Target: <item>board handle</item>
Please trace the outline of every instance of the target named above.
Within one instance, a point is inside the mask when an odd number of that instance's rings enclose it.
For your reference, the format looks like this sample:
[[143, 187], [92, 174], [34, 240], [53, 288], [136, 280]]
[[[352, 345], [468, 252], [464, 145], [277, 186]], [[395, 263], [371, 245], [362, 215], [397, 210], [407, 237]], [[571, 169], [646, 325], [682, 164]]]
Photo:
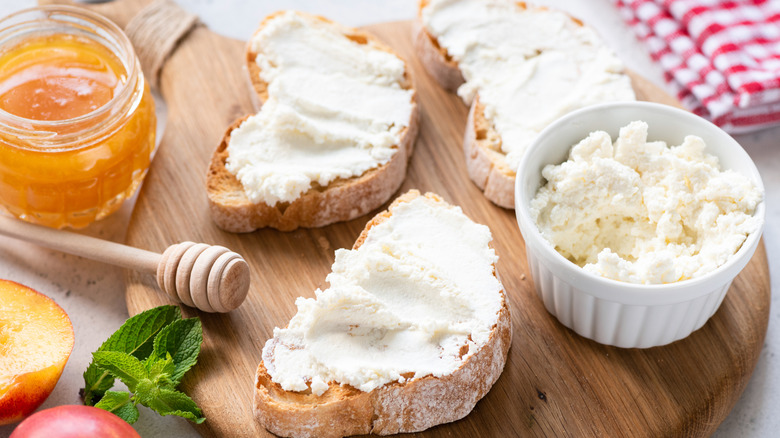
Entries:
[[200, 23], [197, 16], [183, 9], [171, 0], [156, 0], [144, 8], [132, 18], [125, 28], [125, 32], [134, 46], [145, 76], [153, 87], [159, 88], [160, 72], [165, 62], [185, 36]]

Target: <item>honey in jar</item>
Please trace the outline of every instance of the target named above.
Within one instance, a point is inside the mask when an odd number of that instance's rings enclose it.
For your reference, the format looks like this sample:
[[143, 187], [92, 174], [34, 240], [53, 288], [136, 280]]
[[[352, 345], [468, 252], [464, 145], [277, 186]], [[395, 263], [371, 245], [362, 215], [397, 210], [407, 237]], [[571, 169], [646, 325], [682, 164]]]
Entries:
[[56, 6], [35, 8], [17, 13], [0, 21], [0, 207], [15, 216], [28, 221], [52, 227], [82, 227], [115, 211], [127, 197], [133, 194], [146, 172], [154, 146], [156, 120], [153, 100], [129, 40], [116, 25], [96, 14], [76, 8]]

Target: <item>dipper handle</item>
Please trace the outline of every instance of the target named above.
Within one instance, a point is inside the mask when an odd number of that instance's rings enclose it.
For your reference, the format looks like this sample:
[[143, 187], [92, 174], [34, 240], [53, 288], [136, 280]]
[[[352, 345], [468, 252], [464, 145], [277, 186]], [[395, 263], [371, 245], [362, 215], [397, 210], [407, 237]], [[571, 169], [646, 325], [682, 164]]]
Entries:
[[161, 289], [175, 300], [207, 312], [228, 312], [238, 307], [244, 300], [248, 292], [250, 281], [248, 265], [240, 255], [224, 247], [184, 242], [169, 246], [162, 255], [157, 253], [71, 232], [43, 227], [0, 215], [0, 234], [71, 254], [155, 275]]

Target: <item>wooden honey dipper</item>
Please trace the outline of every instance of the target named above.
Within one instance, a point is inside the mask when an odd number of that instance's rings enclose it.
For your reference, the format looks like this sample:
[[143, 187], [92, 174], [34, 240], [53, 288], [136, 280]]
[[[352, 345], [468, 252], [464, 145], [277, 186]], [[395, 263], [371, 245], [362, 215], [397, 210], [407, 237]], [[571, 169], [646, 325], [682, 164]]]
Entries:
[[0, 234], [78, 256], [156, 275], [159, 287], [176, 301], [206, 312], [228, 312], [238, 307], [246, 297], [250, 282], [248, 265], [240, 255], [224, 247], [192, 242], [184, 242], [172, 245], [161, 254], [67, 231], [53, 229], [28, 223], [0, 215]]

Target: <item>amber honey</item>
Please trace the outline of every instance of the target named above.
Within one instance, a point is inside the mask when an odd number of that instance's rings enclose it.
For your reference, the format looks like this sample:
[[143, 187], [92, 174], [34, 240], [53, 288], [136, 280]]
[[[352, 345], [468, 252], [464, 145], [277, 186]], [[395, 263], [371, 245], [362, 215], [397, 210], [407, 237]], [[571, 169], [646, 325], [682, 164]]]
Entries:
[[82, 116], [103, 106], [113, 98], [116, 90], [125, 79], [126, 73], [120, 61], [105, 47], [89, 39], [65, 34], [34, 37], [6, 50], [0, 57], [0, 108], [9, 113], [23, 118], [44, 121], [66, 120]]
[[153, 100], [128, 40], [115, 25], [95, 14], [73, 8], [43, 7], [18, 13], [0, 22], [0, 159], [0, 205], [11, 214], [28, 221], [54, 227], [82, 227], [115, 211], [135, 190], [146, 172], [154, 145], [156, 119]]

